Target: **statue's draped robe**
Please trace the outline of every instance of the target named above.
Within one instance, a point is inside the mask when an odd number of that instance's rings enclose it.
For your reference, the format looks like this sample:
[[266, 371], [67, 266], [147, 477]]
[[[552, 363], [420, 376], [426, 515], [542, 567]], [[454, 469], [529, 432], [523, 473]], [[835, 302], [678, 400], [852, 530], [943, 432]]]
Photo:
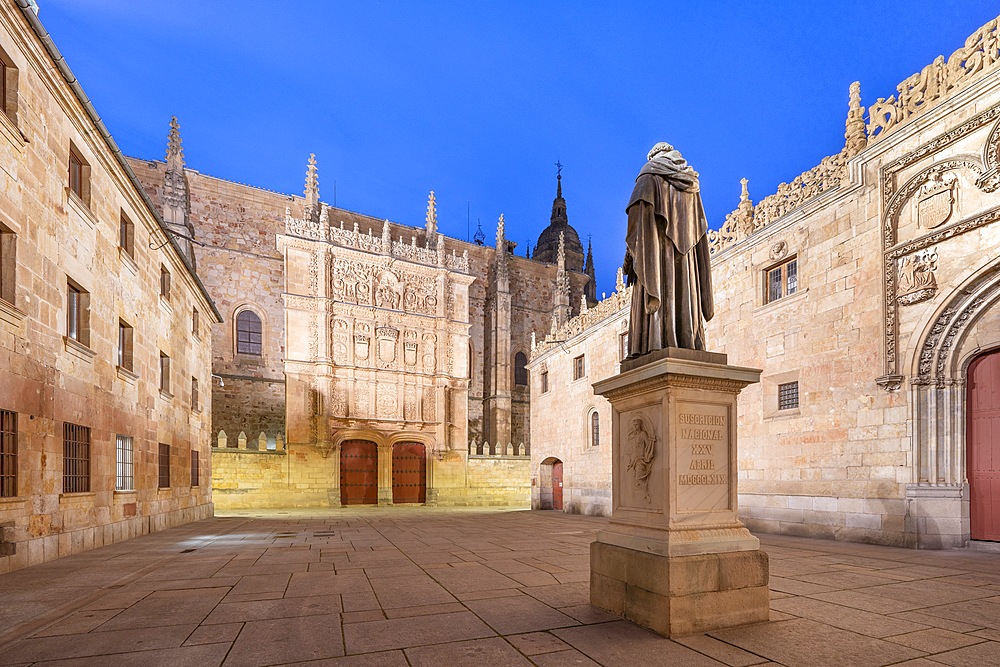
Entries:
[[650, 159], [641, 171], [626, 210], [628, 215], [626, 272], [633, 287], [629, 333], [629, 357], [669, 347], [705, 350], [704, 321], [712, 318], [714, 311], [707, 223], [699, 191], [697, 173], [675, 152]]

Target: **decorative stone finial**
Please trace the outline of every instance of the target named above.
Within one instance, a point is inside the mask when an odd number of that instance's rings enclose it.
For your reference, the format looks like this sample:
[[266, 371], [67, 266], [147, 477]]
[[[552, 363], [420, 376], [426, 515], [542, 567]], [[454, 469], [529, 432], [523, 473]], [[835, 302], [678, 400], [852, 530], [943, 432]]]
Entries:
[[586, 313], [588, 309], [587, 299], [585, 294], [581, 294], [580, 314]]
[[185, 165], [183, 152], [182, 141], [179, 131], [179, 124], [176, 116], [172, 116], [168, 136], [168, 145], [166, 155], [167, 171], [183, 171]]
[[618, 267], [616, 274], [616, 292], [621, 293], [625, 289], [624, 278], [624, 272], [622, 267]]
[[318, 220], [320, 212], [319, 209], [319, 194], [318, 175], [316, 163], [315, 154], [310, 154], [307, 165], [304, 193], [305, 201], [305, 218], [312, 220]]
[[505, 241], [505, 224], [504, 215], [500, 214], [497, 227], [496, 236], [496, 243], [495, 247], [498, 253], [502, 252], [506, 254], [504, 249]]
[[847, 117], [845, 133], [847, 157], [852, 157], [856, 155], [867, 146], [868, 140], [864, 118], [865, 109], [861, 105], [860, 82], [854, 81], [850, 87], [849, 113]]
[[559, 241], [557, 255], [557, 266], [560, 271], [565, 270], [565, 233], [560, 231], [559, 237]]
[[427, 208], [425, 219], [426, 223], [426, 229], [428, 241], [437, 233], [437, 226], [436, 203], [435, 195], [434, 191], [430, 191], [428, 199]]
[[388, 220], [389, 219], [385, 219], [384, 221], [382, 233], [382, 241], [383, 247], [386, 252], [390, 252], [391, 250], [392, 238], [391, 240], [390, 224]]

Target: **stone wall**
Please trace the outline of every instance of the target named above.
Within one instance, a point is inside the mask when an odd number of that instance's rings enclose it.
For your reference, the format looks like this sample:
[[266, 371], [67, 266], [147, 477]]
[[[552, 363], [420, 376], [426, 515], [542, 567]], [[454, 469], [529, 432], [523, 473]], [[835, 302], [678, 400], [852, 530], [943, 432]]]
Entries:
[[[2, 291], [0, 307], [0, 409], [16, 413], [16, 494], [0, 498], [0, 573], [212, 515], [209, 432], [212, 305], [164, 232], [162, 225], [98, 125], [53, 62], [27, 16], [11, 3], [0, 4], [0, 47], [17, 69], [16, 113], [0, 114], [0, 224], [4, 230]], [[64, 427], [67, 423], [89, 428], [89, 491], [64, 493]], [[134, 490], [116, 490], [116, 435], [133, 438]], [[69, 338], [67, 293], [70, 281], [81, 291], [81, 334]], [[67, 177], [71, 149], [84, 163], [82, 197], [68, 188]], [[158, 488], [159, 443], [170, 445], [170, 487]], [[132, 362], [120, 365], [119, 323], [132, 327]], [[129, 250], [119, 247], [120, 222], [123, 215], [134, 225], [134, 245]], [[160, 389], [161, 352], [169, 355], [169, 391]], [[169, 296], [160, 296], [161, 266], [171, 273]], [[192, 486], [192, 451], [199, 453], [199, 484]], [[192, 405], [192, 377], [198, 380], [199, 405]], [[196, 328], [192, 320], [195, 308], [200, 314]]]

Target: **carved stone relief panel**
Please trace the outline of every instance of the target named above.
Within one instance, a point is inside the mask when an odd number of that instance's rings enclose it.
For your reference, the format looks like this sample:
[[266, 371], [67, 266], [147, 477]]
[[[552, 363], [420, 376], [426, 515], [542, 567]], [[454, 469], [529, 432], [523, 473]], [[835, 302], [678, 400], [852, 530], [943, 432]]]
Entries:
[[431, 333], [424, 333], [422, 338], [423, 346], [423, 357], [422, 362], [424, 372], [431, 373], [435, 372], [436, 364], [436, 336]]
[[934, 171], [929, 174], [927, 182], [920, 189], [916, 202], [916, 214], [918, 226], [922, 228], [933, 229], [947, 222], [953, 212], [955, 200], [955, 191], [958, 180], [957, 174], [951, 173], [944, 173], [940, 171]]
[[330, 272], [330, 296], [335, 301], [429, 315], [436, 314], [438, 303], [436, 283], [434, 277], [391, 268], [386, 264], [392, 260], [374, 261], [351, 260], [345, 257], [337, 257], [332, 262]]
[[435, 389], [432, 387], [424, 387], [423, 391], [422, 412], [423, 421], [428, 422], [432, 422], [436, 421], [436, 402]]
[[936, 270], [938, 257], [936, 248], [929, 248], [898, 259], [897, 301], [901, 305], [909, 305], [925, 301], [933, 297], [937, 292]]
[[376, 399], [377, 418], [390, 419], [398, 417], [398, 407], [397, 388], [396, 384], [382, 383], [377, 384]]
[[399, 330], [388, 326], [378, 326], [376, 329], [377, 353], [377, 364], [379, 368], [390, 369], [395, 368], [396, 364], [397, 348], [397, 343], [399, 335]]
[[348, 417], [348, 407], [346, 390], [342, 382], [333, 381], [331, 392], [330, 411], [332, 416], [337, 417], [344, 418]]
[[619, 417], [620, 421], [621, 442], [618, 464], [614, 468], [619, 476], [620, 506], [626, 509], [662, 509], [660, 470], [664, 467], [655, 459], [663, 456], [661, 434], [657, 424], [659, 420], [653, 410], [646, 408], [621, 413]]
[[357, 418], [365, 419], [370, 417], [371, 394], [372, 388], [368, 383], [362, 382], [357, 382], [354, 387], [354, 395], [355, 399], [354, 414]]
[[340, 365], [345, 365], [349, 363], [350, 338], [350, 330], [349, 323], [343, 319], [335, 318], [332, 324], [332, 350], [334, 363]]
[[417, 392], [417, 388], [412, 385], [407, 385], [404, 390], [404, 419], [411, 422], [419, 419], [418, 415]]

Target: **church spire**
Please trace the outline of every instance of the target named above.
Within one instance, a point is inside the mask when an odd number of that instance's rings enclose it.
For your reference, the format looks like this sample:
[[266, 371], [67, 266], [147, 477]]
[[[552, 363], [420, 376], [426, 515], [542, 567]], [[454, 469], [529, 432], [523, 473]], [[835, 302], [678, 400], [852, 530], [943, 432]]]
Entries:
[[557, 190], [555, 199], [553, 201], [552, 210], [550, 218], [550, 225], [568, 225], [568, 220], [566, 210], [566, 203], [562, 193], [561, 174], [562, 165], [557, 161]]
[[182, 141], [179, 130], [179, 124], [176, 116], [172, 116], [168, 136], [168, 145], [166, 155], [167, 171], [183, 171], [185, 165], [183, 152]]
[[318, 220], [320, 212], [319, 209], [319, 190], [318, 175], [316, 163], [315, 154], [310, 154], [307, 166], [304, 195], [305, 197], [305, 218], [312, 220]]
[[596, 273], [593, 259], [591, 238], [588, 235], [588, 243], [586, 257], [584, 267], [584, 272], [590, 279], [586, 286], [584, 287], [585, 297], [591, 304], [596, 304]]
[[566, 266], [567, 270], [579, 272], [583, 270], [584, 257], [584, 250], [580, 242], [579, 235], [568, 222], [566, 201], [563, 196], [561, 174], [563, 165], [557, 161], [557, 184], [556, 195], [553, 201], [549, 224], [539, 236], [532, 254], [533, 260], [549, 263], [554, 263], [556, 258], [559, 235], [564, 234], [564, 249]]
[[570, 300], [571, 292], [570, 280], [566, 270], [565, 233], [560, 231], [557, 254], [556, 273], [553, 308], [553, 321], [556, 327], [560, 327], [572, 317], [572, 309]]
[[182, 143], [177, 119], [175, 115], [171, 118], [166, 156], [166, 169], [164, 175], [162, 198], [162, 218], [168, 230], [173, 236], [182, 252], [194, 268], [195, 256], [192, 242], [195, 236], [193, 226], [190, 219], [189, 202]]

